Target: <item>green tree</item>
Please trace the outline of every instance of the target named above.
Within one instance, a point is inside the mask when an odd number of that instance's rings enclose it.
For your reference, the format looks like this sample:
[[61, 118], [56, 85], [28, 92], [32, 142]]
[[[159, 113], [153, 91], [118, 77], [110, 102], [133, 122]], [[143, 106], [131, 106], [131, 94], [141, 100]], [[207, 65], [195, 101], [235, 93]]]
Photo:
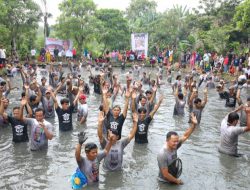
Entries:
[[126, 16], [129, 22], [129, 24], [131, 32], [147, 32], [150, 27], [151, 22], [152, 22], [156, 19], [157, 15], [156, 9], [157, 7], [157, 3], [153, 0], [154, 1], [146, 0], [132, 0], [129, 6], [126, 11]]
[[236, 23], [236, 25], [238, 29], [244, 31], [248, 31], [249, 33], [250, 23], [250, 0], [246, 0], [236, 8], [236, 12], [234, 16], [234, 20]]
[[58, 36], [62, 38], [67, 39], [69, 38], [73, 40], [77, 45], [78, 51], [79, 49], [81, 53], [82, 52], [84, 43], [88, 43], [90, 40], [96, 36], [99, 30], [98, 25], [99, 25], [98, 21], [95, 17], [95, 14], [96, 6], [92, 0], [64, 0], [59, 6], [59, 8], [61, 12], [61, 14], [58, 19], [58, 23], [55, 27]]
[[17, 1], [13, 0], [2, 0], [1, 2], [0, 0], [2, 11], [3, 9], [5, 13], [1, 16], [0, 20], [5, 29], [4, 30], [8, 32], [8, 36], [6, 40], [7, 41], [11, 44], [11, 52], [15, 54], [16, 53], [17, 45], [17, 43], [19, 47], [20, 45], [24, 39], [28, 38], [29, 43], [33, 43], [35, 35], [35, 31], [38, 27], [38, 23], [41, 17], [41, 12], [39, 6], [31, 0], [21, 0]]
[[112, 9], [101, 9], [96, 12], [96, 16], [101, 22], [102, 29], [103, 31], [99, 33], [98, 37], [98, 41], [103, 44], [103, 52], [107, 49], [111, 50], [114, 49], [123, 49], [128, 47], [129, 46], [130, 38], [130, 33], [128, 27], [128, 23], [126, 19], [124, 17], [122, 12], [118, 10]]
[[51, 18], [52, 18], [52, 14], [48, 12], [47, 7], [47, 0], [41, 0], [42, 3], [44, 7], [44, 12], [41, 14], [43, 14], [44, 30], [44, 38], [49, 37], [50, 33], [50, 28], [48, 23], [48, 19]]

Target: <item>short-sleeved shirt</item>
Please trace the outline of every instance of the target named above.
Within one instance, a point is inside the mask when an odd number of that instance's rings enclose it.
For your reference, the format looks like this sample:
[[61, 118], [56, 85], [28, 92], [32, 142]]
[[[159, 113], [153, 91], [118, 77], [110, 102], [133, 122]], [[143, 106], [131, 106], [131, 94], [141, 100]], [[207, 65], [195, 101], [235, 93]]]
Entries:
[[[34, 151], [43, 149], [48, 148], [48, 140], [46, 136], [43, 128], [41, 128], [37, 120], [32, 118], [26, 118], [25, 121], [26, 124], [31, 127], [30, 145], [30, 149]], [[52, 124], [45, 120], [44, 121], [45, 127], [47, 128], [49, 132], [53, 133], [54, 129], [52, 125]]]
[[244, 127], [233, 126], [229, 126], [227, 123], [227, 117], [225, 117], [222, 122], [221, 124], [220, 133], [220, 141], [219, 152], [224, 153], [230, 155], [237, 155], [238, 153], [238, 148], [237, 150], [238, 142], [238, 137], [239, 135], [244, 133], [246, 128]]
[[51, 118], [55, 117], [55, 115], [54, 102], [52, 98], [48, 99], [46, 97], [42, 97], [42, 100], [43, 108], [45, 112], [45, 118]]
[[235, 107], [236, 105], [236, 94], [232, 95], [231, 96], [228, 92], [228, 95], [226, 99], [226, 107]]
[[[127, 138], [125, 138], [116, 142], [116, 144], [112, 145], [112, 146], [108, 154], [104, 159], [104, 162], [103, 167], [105, 170], [114, 171], [121, 170], [122, 166], [123, 158], [124, 149], [129, 143], [130, 141], [128, 136]], [[101, 147], [104, 148], [105, 148], [106, 144], [107, 144], [107, 140], [105, 138], [101, 144]]]
[[[197, 119], [198, 124], [200, 124], [201, 120], [202, 112], [204, 108], [205, 107], [198, 109], [194, 107], [193, 108], [191, 112], [191, 113], [195, 114], [194, 115]], [[190, 113], [189, 119], [189, 123], [191, 123], [191, 115]]]
[[8, 120], [4, 118], [4, 117], [0, 115], [0, 127], [8, 127], [9, 125], [9, 124]]
[[98, 182], [99, 180], [99, 166], [101, 161], [106, 155], [104, 151], [99, 153], [98, 154], [96, 159], [92, 161], [84, 157], [81, 157], [81, 162], [78, 163], [78, 165], [81, 171], [84, 173], [88, 180], [88, 184], [93, 184], [91, 183]]
[[240, 126], [247, 126], [247, 116], [245, 111], [243, 110], [241, 110], [240, 119]]
[[79, 122], [82, 118], [83, 116], [85, 119], [85, 121], [88, 115], [88, 105], [86, 104], [78, 104], [78, 108], [77, 119]]
[[180, 100], [177, 98], [176, 97], [176, 102], [174, 108], [174, 113], [172, 114], [176, 115], [180, 115], [178, 116], [183, 115], [184, 115], [184, 110], [186, 103], [186, 99], [182, 100]]
[[27, 129], [27, 124], [26, 124], [22, 121], [18, 120], [15, 118], [9, 115], [8, 116], [8, 120], [12, 127], [13, 141], [13, 142], [17, 143], [21, 142], [25, 142], [29, 141]]
[[144, 120], [138, 120], [137, 129], [135, 136], [135, 142], [138, 143], [142, 144], [143, 143], [148, 143], [148, 138], [147, 140], [148, 132], [149, 125], [152, 119], [151, 116], [146, 117]]
[[172, 151], [168, 150], [166, 147], [162, 148], [157, 156], [158, 165], [159, 169], [159, 173], [158, 178], [159, 180], [164, 182], [168, 182], [164, 177], [161, 171], [161, 169], [166, 168], [168, 168], [177, 158], [177, 149], [179, 148], [180, 148], [182, 144], [181, 141], [180, 141], [177, 146], [177, 148], [176, 150]]
[[74, 109], [74, 105], [70, 105], [68, 109], [67, 110], [63, 110], [58, 106], [57, 110], [56, 108], [57, 117], [58, 115], [59, 125], [59, 130], [64, 131], [68, 131], [73, 129], [72, 122], [72, 114]]
[[106, 125], [107, 124], [106, 128], [109, 129], [114, 132], [118, 133], [119, 137], [120, 140], [121, 136], [123, 124], [125, 120], [125, 118], [123, 114], [121, 114], [118, 116], [119, 117], [115, 119], [113, 115], [111, 110], [109, 110], [109, 113], [108, 111], [106, 118], [107, 116], [107, 121]]

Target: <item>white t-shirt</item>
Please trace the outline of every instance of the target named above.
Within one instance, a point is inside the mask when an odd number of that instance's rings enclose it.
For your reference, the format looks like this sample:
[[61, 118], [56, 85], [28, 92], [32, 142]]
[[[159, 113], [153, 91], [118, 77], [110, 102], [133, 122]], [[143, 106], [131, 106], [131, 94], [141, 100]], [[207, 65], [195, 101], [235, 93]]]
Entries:
[[36, 55], [36, 50], [34, 49], [31, 50], [31, 55], [34, 56]]
[[250, 75], [250, 69], [246, 68], [242, 69], [244, 70], [244, 73]]
[[6, 50], [4, 49], [0, 49], [0, 58], [5, 59], [6, 57]]

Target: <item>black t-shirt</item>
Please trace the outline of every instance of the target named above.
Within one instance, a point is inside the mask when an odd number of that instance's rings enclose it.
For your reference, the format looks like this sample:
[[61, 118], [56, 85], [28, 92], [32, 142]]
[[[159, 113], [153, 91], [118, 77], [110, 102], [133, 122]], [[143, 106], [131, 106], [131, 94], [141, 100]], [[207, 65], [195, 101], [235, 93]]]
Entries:
[[94, 83], [94, 92], [97, 94], [101, 94], [100, 84], [96, 83]]
[[228, 95], [228, 93], [224, 91], [225, 92], [219, 92], [219, 95], [221, 99], [227, 99]]
[[121, 139], [121, 136], [123, 124], [125, 120], [125, 118], [123, 114], [121, 114], [118, 116], [119, 117], [115, 119], [113, 115], [111, 110], [109, 110], [109, 113], [108, 111], [106, 118], [107, 116], [106, 128], [111, 130], [113, 132], [117, 133], [119, 135], [119, 139]]
[[58, 114], [59, 126], [59, 130], [64, 131], [68, 131], [73, 129], [72, 124], [72, 114], [74, 109], [74, 105], [72, 103], [72, 106], [71, 104], [67, 110], [62, 110], [59, 106], [56, 110], [57, 116]]
[[232, 95], [228, 94], [227, 98], [226, 99], [226, 107], [235, 107], [236, 105], [236, 94]]
[[17, 143], [20, 142], [25, 142], [29, 141], [27, 130], [27, 125], [22, 121], [18, 120], [13, 117], [8, 115], [8, 120], [12, 127], [13, 138], [13, 142]]
[[146, 117], [143, 121], [139, 120], [138, 119], [137, 130], [135, 136], [135, 142], [138, 143], [142, 144], [143, 143], [148, 143], [147, 134], [148, 136], [148, 128], [150, 123], [152, 119], [151, 116]]

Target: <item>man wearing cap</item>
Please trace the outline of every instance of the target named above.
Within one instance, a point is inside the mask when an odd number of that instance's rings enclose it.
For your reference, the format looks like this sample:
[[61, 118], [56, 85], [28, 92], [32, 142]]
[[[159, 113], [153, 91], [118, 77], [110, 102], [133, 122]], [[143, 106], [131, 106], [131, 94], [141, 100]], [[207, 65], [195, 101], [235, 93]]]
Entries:
[[87, 99], [86, 95], [82, 94], [79, 97], [78, 111], [77, 114], [77, 120], [81, 125], [85, 123], [87, 119], [88, 113], [88, 106], [86, 102], [86, 97]]
[[190, 136], [193, 132], [197, 124], [197, 120], [193, 113], [191, 119], [191, 128], [187, 129], [183, 136], [180, 138], [176, 132], [172, 131], [168, 132], [166, 138], [166, 142], [165, 146], [161, 149], [160, 153], [157, 155], [157, 159], [159, 168], [159, 178], [158, 176], [159, 181], [165, 182], [172, 183], [179, 185], [183, 184], [183, 182], [179, 179], [177, 178], [180, 176], [177, 176], [172, 172], [173, 164], [177, 158], [177, 151], [181, 146]]
[[42, 101], [43, 107], [45, 114], [45, 118], [54, 118], [55, 116], [54, 102], [52, 97], [51, 96], [51, 90], [46, 90], [45, 92], [45, 96], [42, 97]]

